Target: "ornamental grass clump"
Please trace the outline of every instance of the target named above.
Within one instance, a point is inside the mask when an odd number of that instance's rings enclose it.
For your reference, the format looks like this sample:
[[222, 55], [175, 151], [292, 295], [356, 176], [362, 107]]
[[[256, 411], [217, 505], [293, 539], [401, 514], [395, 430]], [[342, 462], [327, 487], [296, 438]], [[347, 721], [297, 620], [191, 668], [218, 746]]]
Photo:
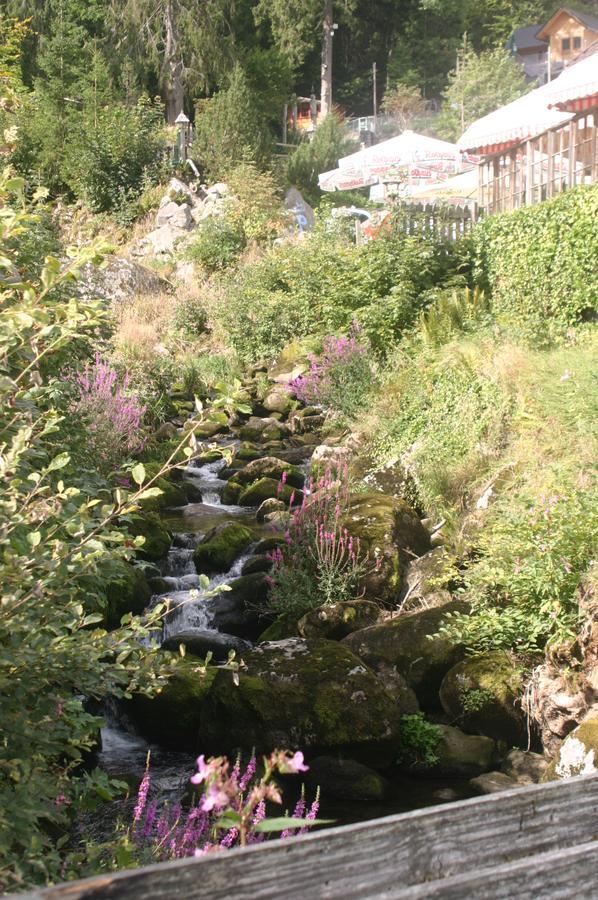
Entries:
[[281, 790], [273, 779], [276, 774], [286, 776], [308, 771], [301, 752], [276, 751], [263, 759], [263, 771], [259, 775], [255, 755], [242, 772], [239, 759], [232, 768], [226, 756], [207, 759], [202, 754], [197, 760], [198, 771], [190, 778], [191, 785], [201, 785], [202, 793], [194, 799], [190, 808], [185, 811], [179, 802], [159, 804], [157, 800], [149, 800], [150, 784], [149, 759], [145, 774], [139, 788], [131, 825], [127, 833], [133, 858], [140, 862], [152, 860], [171, 860], [260, 843], [270, 834], [277, 834], [282, 838], [306, 833], [310, 827], [324, 822], [318, 819], [319, 795], [307, 807], [303, 790], [292, 815], [273, 817], [267, 815], [267, 804], [282, 804]]
[[126, 373], [121, 380], [118, 374], [97, 352], [94, 359], [83, 371], [76, 375], [75, 384], [78, 390], [78, 396], [72, 404], [72, 412], [81, 418], [86, 427], [86, 441], [90, 456], [106, 473], [120, 468], [127, 457], [140, 451], [144, 447], [145, 439], [142, 423], [146, 407], [141, 404], [136, 393], [129, 389], [129, 379]]
[[[349, 489], [348, 468], [344, 462], [335, 467], [329, 466], [320, 478], [310, 477], [301, 504], [294, 509], [284, 539], [284, 545], [270, 552], [269, 557], [273, 564], [268, 580], [272, 605], [278, 614], [300, 617], [311, 609], [326, 603], [352, 600], [359, 596], [361, 584], [368, 573], [380, 564], [361, 552], [359, 539], [352, 537], [343, 522], [349, 503]], [[293, 495], [289, 504], [293, 507]]]
[[366, 399], [372, 388], [374, 377], [371, 361], [371, 349], [357, 322], [353, 321], [348, 334], [337, 337], [330, 335], [325, 338], [321, 354], [310, 356], [310, 368], [308, 372], [291, 381], [291, 388], [297, 399], [308, 405], [318, 405], [350, 419], [364, 406]]

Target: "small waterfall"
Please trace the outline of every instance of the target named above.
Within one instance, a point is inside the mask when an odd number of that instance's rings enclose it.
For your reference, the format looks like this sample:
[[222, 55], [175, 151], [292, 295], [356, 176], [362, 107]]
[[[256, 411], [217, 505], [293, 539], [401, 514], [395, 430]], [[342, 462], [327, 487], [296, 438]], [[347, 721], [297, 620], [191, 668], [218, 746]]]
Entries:
[[192, 461], [187, 467], [186, 472], [186, 478], [194, 483], [201, 492], [203, 499], [203, 503], [207, 505], [217, 506], [221, 506], [221, 494], [227, 482], [219, 478], [220, 471], [226, 467], [227, 463], [225, 459], [220, 459], [197, 468]]
[[[252, 555], [252, 546], [233, 563], [228, 572], [215, 575], [211, 578], [207, 589], [187, 589], [177, 590], [154, 598], [155, 602], [163, 601], [168, 598], [171, 602], [171, 611], [165, 616], [163, 640], [172, 635], [191, 629], [213, 630], [211, 626], [211, 615], [206, 602], [212, 598], [208, 596], [215, 588], [229, 583], [239, 576], [245, 563]], [[195, 575], [196, 585], [199, 577]]]

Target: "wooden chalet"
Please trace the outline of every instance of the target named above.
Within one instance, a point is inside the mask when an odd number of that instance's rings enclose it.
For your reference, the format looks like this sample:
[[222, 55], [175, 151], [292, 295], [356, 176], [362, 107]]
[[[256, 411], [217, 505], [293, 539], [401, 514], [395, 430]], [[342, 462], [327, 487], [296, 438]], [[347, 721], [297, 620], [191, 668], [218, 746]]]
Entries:
[[479, 154], [478, 183], [478, 204], [484, 214], [493, 214], [540, 202], [572, 187], [598, 182], [598, 40], [574, 60], [559, 77], [473, 123], [465, 132], [458, 143], [461, 151]]

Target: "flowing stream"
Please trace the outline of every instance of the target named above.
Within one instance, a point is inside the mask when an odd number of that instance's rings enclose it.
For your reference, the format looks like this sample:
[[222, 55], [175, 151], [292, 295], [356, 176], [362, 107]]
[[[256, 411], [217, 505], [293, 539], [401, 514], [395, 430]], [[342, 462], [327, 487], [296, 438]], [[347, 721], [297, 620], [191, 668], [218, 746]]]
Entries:
[[[226, 464], [225, 459], [200, 465], [190, 462], [185, 470], [184, 479], [190, 482], [201, 492], [202, 502], [163, 511], [163, 518], [172, 535], [172, 546], [160, 566], [160, 576], [151, 580], [156, 592], [151, 602], [169, 601], [171, 610], [166, 617], [162, 638], [163, 642], [182, 632], [194, 632], [217, 645], [222, 640], [224, 650], [236, 642], [249, 646], [246, 642], [222, 633], [213, 623], [214, 601], [208, 595], [216, 588], [237, 578], [256, 547], [256, 542], [240, 554], [228, 571], [212, 575], [207, 588], [201, 589], [193, 560], [195, 548], [207, 532], [216, 525], [232, 521], [250, 525], [258, 541], [261, 529], [256, 524], [254, 509], [222, 504], [221, 497], [226, 481], [219, 476]], [[102, 748], [98, 755], [98, 763], [112, 776], [124, 779], [135, 789], [145, 770], [147, 754], [151, 748], [152, 784], [160, 795], [174, 799], [182, 795], [194, 766], [194, 760], [189, 754], [171, 751], [148, 743], [135, 733], [130, 723], [115, 704], [107, 704], [103, 710]], [[387, 796], [382, 801], [326, 800], [326, 815], [341, 824], [369, 819], [471, 796], [471, 789], [465, 779], [417, 779], [398, 774], [392, 779]], [[264, 525], [262, 535], [272, 535], [272, 530]]]

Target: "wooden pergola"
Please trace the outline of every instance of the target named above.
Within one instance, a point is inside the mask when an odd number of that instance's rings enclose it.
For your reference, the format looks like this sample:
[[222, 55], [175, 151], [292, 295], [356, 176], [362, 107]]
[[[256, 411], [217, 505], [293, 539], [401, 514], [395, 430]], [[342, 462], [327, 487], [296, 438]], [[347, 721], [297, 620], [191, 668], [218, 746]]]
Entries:
[[478, 190], [478, 204], [485, 214], [494, 214], [541, 202], [578, 185], [598, 183], [598, 46], [594, 45], [585, 55], [556, 79], [475, 122], [464, 134], [459, 142], [460, 149], [480, 154]]

